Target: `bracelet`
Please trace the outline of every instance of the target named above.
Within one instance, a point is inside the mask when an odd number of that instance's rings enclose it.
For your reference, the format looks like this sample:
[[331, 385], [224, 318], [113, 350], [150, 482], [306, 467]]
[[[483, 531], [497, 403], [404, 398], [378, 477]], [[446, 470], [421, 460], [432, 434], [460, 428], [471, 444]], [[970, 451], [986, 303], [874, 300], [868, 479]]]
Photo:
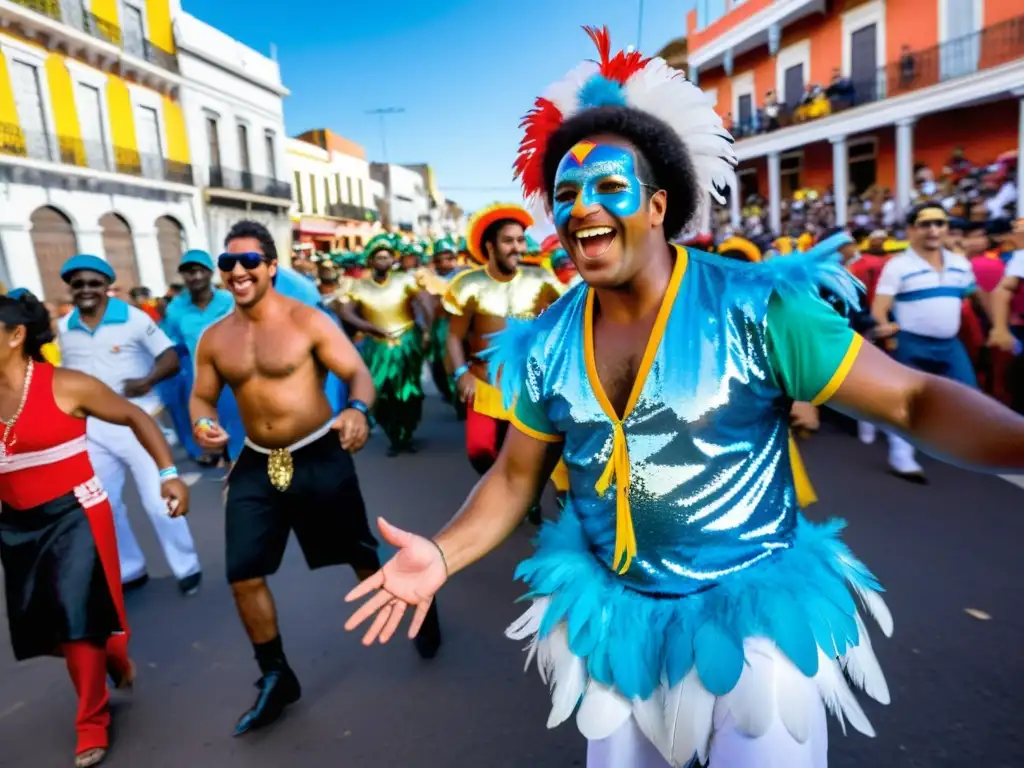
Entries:
[[445, 554], [442, 548], [438, 542], [434, 539], [430, 539], [430, 542], [435, 546], [439, 553], [441, 557], [446, 573], [446, 577], [450, 576], [449, 568]]
[[456, 380], [460, 379], [462, 376], [470, 371], [470, 364], [466, 363], [456, 369], [453, 375]]
[[172, 464], [171, 466], [161, 469], [159, 473], [161, 481], [180, 478], [177, 468]]

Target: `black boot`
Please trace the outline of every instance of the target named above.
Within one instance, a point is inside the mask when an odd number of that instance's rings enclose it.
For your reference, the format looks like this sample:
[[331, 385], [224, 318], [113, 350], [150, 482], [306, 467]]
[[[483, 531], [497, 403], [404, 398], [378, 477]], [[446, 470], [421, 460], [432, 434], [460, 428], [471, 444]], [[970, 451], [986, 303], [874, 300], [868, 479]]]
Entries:
[[426, 659], [431, 659], [435, 657], [441, 645], [442, 641], [436, 598], [432, 603], [423, 624], [413, 642], [415, 647], [421, 658]]
[[287, 706], [298, 701], [301, 696], [301, 686], [293, 671], [288, 666], [281, 669], [268, 672], [255, 684], [260, 691], [253, 706], [241, 716], [234, 730], [234, 737], [242, 736], [252, 730], [264, 727], [276, 721]]

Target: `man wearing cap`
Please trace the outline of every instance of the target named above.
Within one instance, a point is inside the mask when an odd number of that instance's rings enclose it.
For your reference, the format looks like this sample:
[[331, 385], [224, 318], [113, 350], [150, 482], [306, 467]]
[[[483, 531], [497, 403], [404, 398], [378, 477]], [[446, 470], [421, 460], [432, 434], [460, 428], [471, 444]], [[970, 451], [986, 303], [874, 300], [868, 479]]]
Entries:
[[[151, 415], [160, 410], [161, 403], [153, 388], [159, 383], [179, 371], [179, 359], [172, 342], [144, 312], [106, 294], [117, 277], [107, 261], [92, 255], [76, 255], [65, 262], [60, 277], [70, 286], [74, 310], [60, 321], [58, 334], [63, 366], [92, 375]], [[188, 524], [183, 517], [170, 518], [162, 494], [159, 468], [129, 428], [89, 418], [87, 426], [90, 459], [110, 499], [115, 519], [122, 582], [127, 586], [141, 586], [148, 578], [145, 559], [130, 527], [122, 495], [126, 471], [132, 474], [144, 508], [154, 527], [165, 556], [183, 594], [194, 594], [200, 586], [201, 570]]]
[[[966, 349], [958, 337], [961, 327], [963, 300], [977, 290], [974, 274], [967, 257], [942, 248], [949, 224], [948, 214], [939, 203], [921, 203], [911, 210], [907, 220], [910, 249], [890, 258], [881, 270], [870, 311], [877, 325], [875, 336], [887, 340], [887, 346], [896, 360], [910, 367], [949, 378], [972, 387], [977, 387], [976, 375]], [[927, 483], [922, 467], [916, 462], [914, 446], [894, 432], [889, 432], [889, 462], [891, 471], [900, 478], [920, 483]], [[890, 311], [895, 316], [895, 322], [890, 320]]]
[[[233, 311], [234, 299], [228, 291], [212, 286], [214, 263], [209, 253], [201, 250], [189, 250], [182, 258], [178, 271], [187, 289], [172, 300], [167, 306], [164, 328], [171, 340], [186, 350], [188, 357], [187, 365], [183, 366], [189, 392], [193, 382], [193, 366], [200, 337], [207, 328]], [[232, 391], [225, 389], [218, 404], [218, 416], [231, 438], [227, 447], [227, 457], [233, 461], [240, 453], [244, 444], [244, 429]], [[186, 421], [188, 419], [186, 394]]]

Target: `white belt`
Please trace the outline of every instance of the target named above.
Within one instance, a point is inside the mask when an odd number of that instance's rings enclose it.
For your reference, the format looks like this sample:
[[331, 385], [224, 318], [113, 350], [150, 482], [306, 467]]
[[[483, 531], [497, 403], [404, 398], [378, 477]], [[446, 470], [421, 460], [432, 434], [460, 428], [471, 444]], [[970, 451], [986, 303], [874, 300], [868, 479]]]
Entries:
[[245, 439], [245, 445], [255, 451], [265, 455], [270, 455], [277, 452], [284, 451], [292, 453], [311, 444], [325, 435], [330, 431], [334, 420], [334, 416], [328, 421], [322, 427], [291, 445], [284, 448], [271, 449], [260, 446], [251, 441], [248, 435]]

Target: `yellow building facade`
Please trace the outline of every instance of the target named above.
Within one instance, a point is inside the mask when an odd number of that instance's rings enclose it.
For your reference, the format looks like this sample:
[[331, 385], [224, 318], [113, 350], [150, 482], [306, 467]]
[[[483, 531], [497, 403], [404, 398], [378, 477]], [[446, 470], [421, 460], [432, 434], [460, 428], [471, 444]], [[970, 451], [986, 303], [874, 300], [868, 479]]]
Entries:
[[[88, 252], [108, 258], [126, 289], [139, 284], [161, 291], [173, 278], [183, 248], [202, 246], [186, 125], [180, 100], [181, 82], [176, 58], [173, 25], [178, 0], [80, 0], [13, 0], [14, 8], [0, 8], [0, 13], [0, 144], [0, 182], [24, 187], [8, 198], [19, 203], [0, 212], [0, 250], [7, 284], [26, 286], [57, 301], [64, 290], [59, 278], [59, 264], [73, 253]], [[34, 270], [17, 267], [30, 244], [35, 256]]]

